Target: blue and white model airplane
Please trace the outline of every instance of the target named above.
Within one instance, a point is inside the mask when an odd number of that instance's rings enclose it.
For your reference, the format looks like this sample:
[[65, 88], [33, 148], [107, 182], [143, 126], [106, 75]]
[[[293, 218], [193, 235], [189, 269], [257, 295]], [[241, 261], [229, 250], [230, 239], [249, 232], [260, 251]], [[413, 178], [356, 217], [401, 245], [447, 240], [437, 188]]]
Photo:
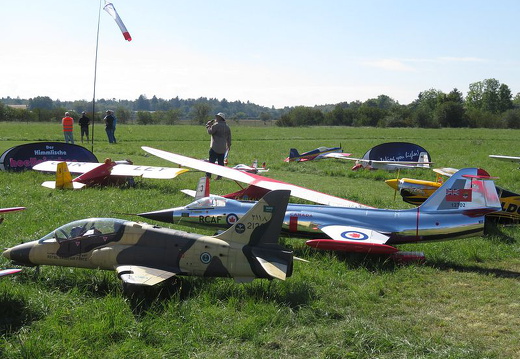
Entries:
[[[467, 168], [458, 171], [437, 191], [420, 206], [416, 208], [401, 210], [379, 209], [361, 205], [351, 208], [339, 205], [316, 205], [288, 204], [282, 229], [285, 233], [300, 236], [313, 237], [305, 243], [312, 247], [320, 249], [379, 254], [392, 254], [399, 251], [394, 245], [435, 240], [443, 240], [475, 236], [483, 233], [486, 214], [500, 210], [501, 206], [498, 198], [493, 180], [486, 171], [476, 168]], [[254, 202], [242, 202], [218, 196], [208, 196], [200, 199], [186, 206], [153, 212], [141, 213], [140, 216], [160, 221], [190, 225], [225, 227], [231, 226], [252, 206]], [[291, 193], [294, 197], [309, 199], [305, 190], [315, 193], [311, 190], [257, 175], [245, 173], [191, 158], [143, 146], [145, 151], [178, 164], [272, 190], [277, 188], [290, 189], [294, 187], [298, 190]]]

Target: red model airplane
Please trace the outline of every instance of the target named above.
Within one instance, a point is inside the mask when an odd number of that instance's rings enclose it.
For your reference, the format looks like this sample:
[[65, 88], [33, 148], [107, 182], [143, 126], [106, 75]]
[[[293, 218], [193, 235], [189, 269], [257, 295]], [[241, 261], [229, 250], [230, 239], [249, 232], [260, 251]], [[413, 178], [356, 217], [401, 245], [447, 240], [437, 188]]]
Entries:
[[[79, 189], [88, 186], [100, 185], [121, 184], [125, 182], [128, 178], [132, 178], [137, 176], [145, 178], [166, 179], [171, 179], [182, 173], [189, 169], [146, 166], [138, 166], [134, 165], [129, 161], [113, 161], [108, 158], [103, 163], [47, 161], [33, 166], [34, 170], [46, 172], [56, 172], [56, 181], [46, 181], [41, 185], [48, 188]], [[78, 173], [81, 175], [73, 179], [71, 173]]]

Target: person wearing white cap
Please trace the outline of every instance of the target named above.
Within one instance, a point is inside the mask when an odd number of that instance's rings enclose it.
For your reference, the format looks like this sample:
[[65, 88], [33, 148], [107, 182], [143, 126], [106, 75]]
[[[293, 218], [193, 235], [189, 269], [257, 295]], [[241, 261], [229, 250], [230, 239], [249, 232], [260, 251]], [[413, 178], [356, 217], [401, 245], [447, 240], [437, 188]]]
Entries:
[[[211, 140], [209, 154], [209, 162], [213, 163], [217, 162], [218, 164], [223, 166], [226, 152], [228, 152], [231, 146], [231, 131], [226, 122], [224, 113], [220, 112], [215, 115], [215, 119], [207, 122], [206, 126], [207, 132], [211, 136]], [[211, 173], [206, 173], [206, 177], [211, 177]]]

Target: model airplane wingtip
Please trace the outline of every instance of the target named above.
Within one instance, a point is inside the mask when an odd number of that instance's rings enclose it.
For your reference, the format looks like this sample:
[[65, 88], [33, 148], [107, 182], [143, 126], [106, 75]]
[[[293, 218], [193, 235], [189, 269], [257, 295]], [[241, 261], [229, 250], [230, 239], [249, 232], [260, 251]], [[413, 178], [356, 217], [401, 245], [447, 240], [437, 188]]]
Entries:
[[0, 277], [9, 275], [16, 274], [22, 271], [22, 269], [6, 269], [4, 270], [0, 270]]

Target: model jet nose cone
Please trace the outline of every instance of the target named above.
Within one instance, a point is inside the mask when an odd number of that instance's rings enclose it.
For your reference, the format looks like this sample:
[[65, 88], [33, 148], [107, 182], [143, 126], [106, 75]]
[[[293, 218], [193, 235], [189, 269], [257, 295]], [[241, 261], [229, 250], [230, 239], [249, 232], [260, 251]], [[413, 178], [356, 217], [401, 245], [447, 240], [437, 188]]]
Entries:
[[173, 223], [173, 217], [174, 209], [168, 209], [166, 210], [162, 210], [150, 212], [147, 212], [138, 214], [138, 216], [162, 222], [169, 223]]
[[10, 260], [15, 263], [22, 265], [35, 265], [29, 261], [29, 255], [30, 252], [33, 247], [33, 243], [29, 242], [15, 246], [7, 249], [1, 254], [6, 258]]

